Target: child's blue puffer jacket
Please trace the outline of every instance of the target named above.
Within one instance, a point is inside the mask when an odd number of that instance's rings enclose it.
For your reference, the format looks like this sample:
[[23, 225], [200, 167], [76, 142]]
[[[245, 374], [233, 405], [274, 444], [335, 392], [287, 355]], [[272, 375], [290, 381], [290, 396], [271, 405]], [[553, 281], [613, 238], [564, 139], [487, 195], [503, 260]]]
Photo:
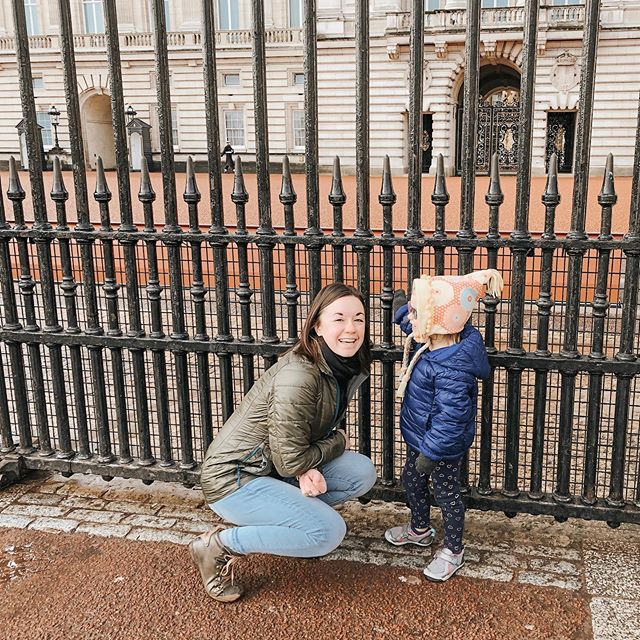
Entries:
[[[414, 367], [404, 395], [401, 411], [400, 422], [402, 436], [409, 446], [432, 460], [456, 460], [466, 453], [474, 439], [477, 407], [477, 379], [487, 379], [491, 372], [482, 336], [474, 326], [468, 324], [461, 333], [460, 342], [452, 346], [424, 352]], [[407, 333], [411, 333], [411, 327], [407, 320], [407, 305], [398, 310], [394, 321]]]

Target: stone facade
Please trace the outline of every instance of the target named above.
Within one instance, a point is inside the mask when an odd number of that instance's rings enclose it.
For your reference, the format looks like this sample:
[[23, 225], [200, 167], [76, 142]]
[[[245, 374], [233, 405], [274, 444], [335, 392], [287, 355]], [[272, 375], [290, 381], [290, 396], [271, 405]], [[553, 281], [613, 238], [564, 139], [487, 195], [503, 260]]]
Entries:
[[[594, 172], [601, 171], [609, 151], [615, 154], [617, 174], [629, 174], [632, 170], [640, 75], [634, 63], [640, 56], [640, 0], [603, 0], [596, 80], [591, 164]], [[387, 153], [395, 173], [407, 171], [410, 0], [371, 0], [370, 67], [371, 168], [378, 172]], [[318, 0], [319, 151], [321, 167], [328, 168], [337, 153], [347, 173], [355, 166], [355, 65], [353, 0]], [[425, 69], [423, 111], [430, 116], [429, 146], [433, 154], [443, 153], [448, 174], [456, 173], [457, 118], [464, 71], [464, 0], [426, 0], [424, 65]], [[575, 113], [578, 102], [584, 3], [541, 1], [535, 96], [533, 174], [544, 174], [549, 113]], [[300, 7], [295, 0], [274, 0], [265, 4], [270, 154], [275, 163], [286, 153], [295, 164], [303, 161], [303, 40], [298, 17]], [[165, 4], [168, 26], [176, 161], [206, 158], [199, 0], [169, 0]], [[217, 32], [218, 81], [222, 145], [228, 137], [237, 152], [250, 162], [255, 151], [249, 0], [219, 0], [216, 15], [221, 28]], [[110, 132], [109, 80], [99, 0], [72, 0], [79, 93], [88, 165], [100, 154], [109, 167], [113, 153]], [[132, 105], [140, 119], [150, 124], [152, 150], [157, 153], [158, 139], [150, 2], [118, 2], [125, 103]], [[58, 131], [61, 148], [69, 148], [58, 31], [57, 2], [25, 0], [31, 37], [31, 57], [37, 108], [44, 135], [45, 149], [53, 144], [47, 112], [52, 103], [62, 112]], [[517, 89], [521, 64], [524, 11], [522, 0], [495, 1], [483, 11], [481, 58], [485, 86], [494, 91]], [[11, 0], [0, 1], [0, 163], [21, 152], [17, 124], [22, 119], [15, 54]]]

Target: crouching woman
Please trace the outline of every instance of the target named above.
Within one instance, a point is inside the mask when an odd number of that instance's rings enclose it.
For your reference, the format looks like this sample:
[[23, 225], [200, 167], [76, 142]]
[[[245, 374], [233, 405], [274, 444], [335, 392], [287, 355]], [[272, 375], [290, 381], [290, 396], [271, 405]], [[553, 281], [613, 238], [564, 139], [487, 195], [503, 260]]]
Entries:
[[371, 361], [368, 330], [362, 296], [354, 287], [333, 283], [321, 290], [314, 300], [297, 344], [258, 380], [220, 431], [207, 451], [202, 467], [201, 482], [206, 501], [214, 512], [235, 527], [218, 526], [189, 543], [190, 554], [200, 571], [206, 592], [214, 599], [224, 602], [234, 601], [242, 595], [242, 586], [234, 581], [231, 566], [239, 557], [254, 553], [306, 558], [326, 555], [340, 544], [346, 534], [346, 525], [334, 506], [366, 493], [375, 484], [376, 472], [370, 458], [348, 450], [349, 440], [341, 425], [349, 403], [369, 372]]

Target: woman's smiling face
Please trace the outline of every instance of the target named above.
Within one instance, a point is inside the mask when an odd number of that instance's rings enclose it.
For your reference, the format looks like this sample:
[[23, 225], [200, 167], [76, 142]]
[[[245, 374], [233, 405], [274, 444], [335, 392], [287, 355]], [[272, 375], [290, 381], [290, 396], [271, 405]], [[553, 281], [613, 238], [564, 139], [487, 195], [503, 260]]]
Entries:
[[354, 296], [345, 296], [338, 299], [323, 309], [320, 315], [315, 329], [318, 336], [322, 336], [329, 348], [338, 355], [344, 357], [352, 357], [357, 353], [363, 342], [365, 334], [365, 325], [366, 321], [364, 308], [359, 299]]

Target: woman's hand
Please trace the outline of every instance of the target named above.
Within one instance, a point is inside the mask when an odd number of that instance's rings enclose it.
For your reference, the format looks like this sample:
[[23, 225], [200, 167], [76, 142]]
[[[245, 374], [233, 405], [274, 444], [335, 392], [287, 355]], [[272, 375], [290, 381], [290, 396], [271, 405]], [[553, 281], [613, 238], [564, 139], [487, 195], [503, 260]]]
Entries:
[[345, 429], [337, 429], [338, 432], [344, 437], [345, 441], [345, 450], [348, 450], [350, 447], [350, 442], [349, 438]]
[[315, 497], [324, 493], [327, 491], [327, 485], [324, 477], [320, 471], [316, 469], [311, 469], [298, 477], [299, 484], [301, 492], [304, 496]]

